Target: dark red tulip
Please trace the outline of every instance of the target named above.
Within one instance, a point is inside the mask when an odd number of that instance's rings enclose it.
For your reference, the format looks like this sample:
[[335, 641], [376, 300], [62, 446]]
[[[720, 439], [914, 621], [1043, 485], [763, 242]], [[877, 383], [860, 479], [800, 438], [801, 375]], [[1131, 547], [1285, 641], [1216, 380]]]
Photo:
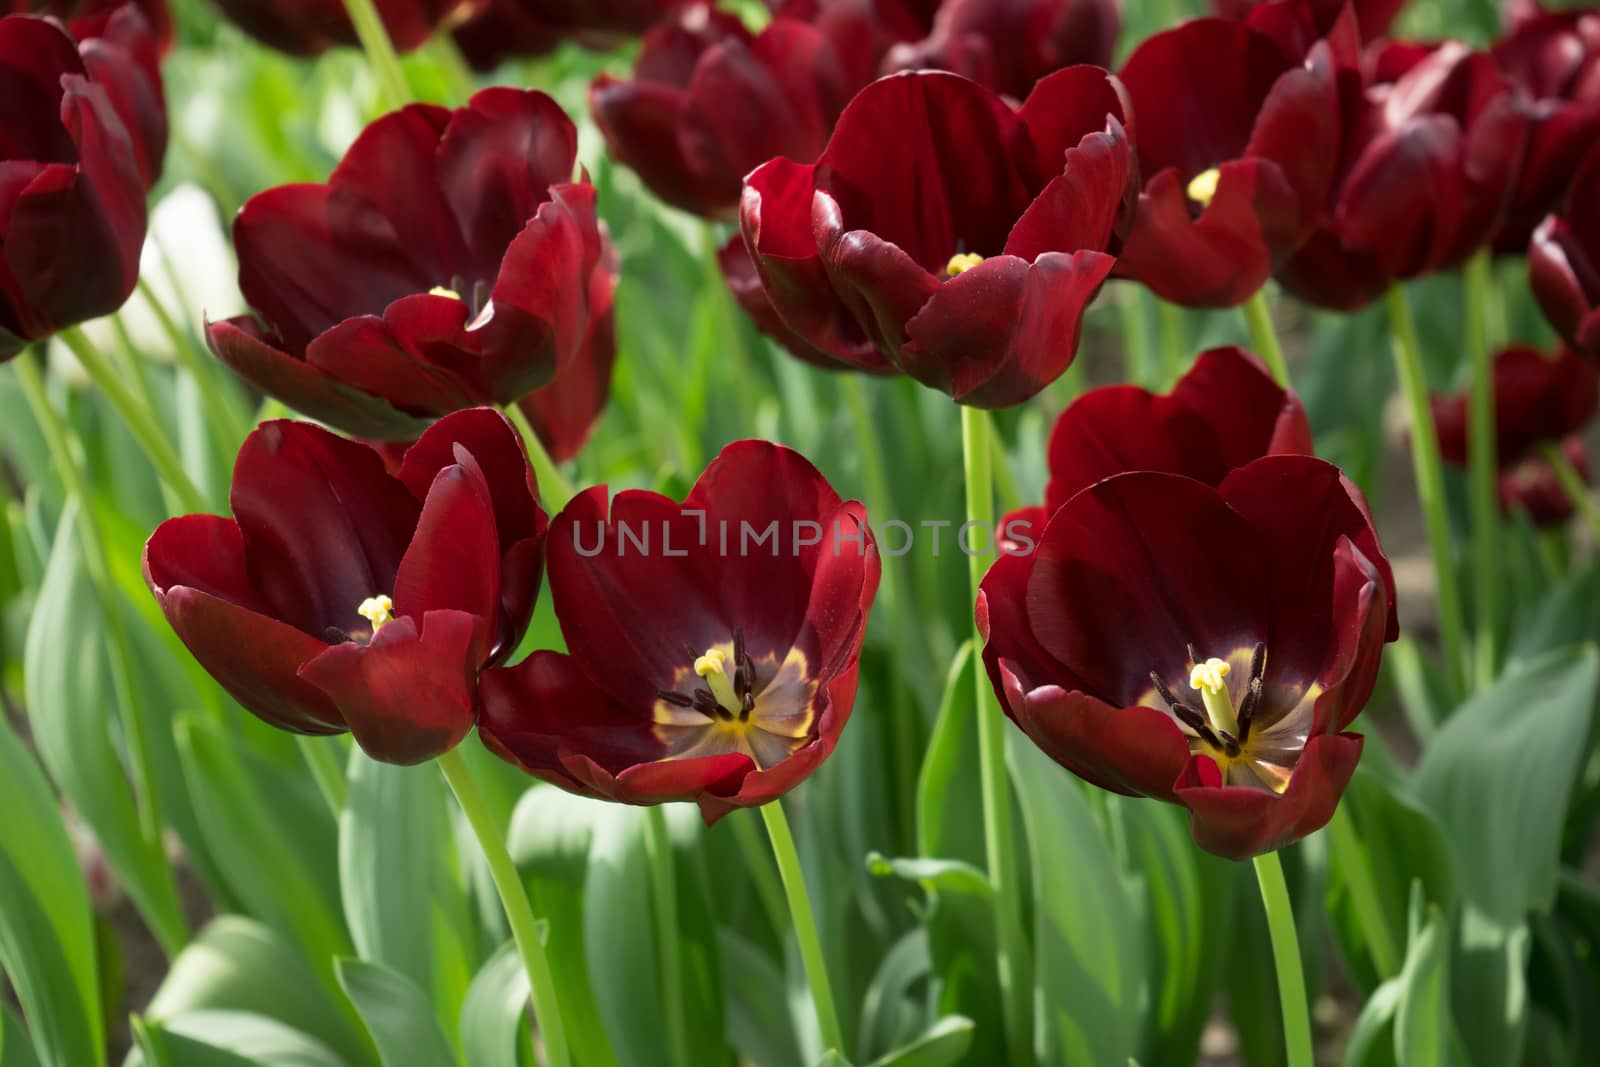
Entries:
[[1155, 394], [1131, 384], [1095, 388], [1075, 400], [1058, 418], [1050, 436], [1048, 460], [1050, 474], [1045, 504], [1050, 514], [1083, 489], [1107, 477], [1135, 469], [1183, 475], [1216, 487], [1235, 469], [1263, 456], [1286, 454], [1313, 455], [1313, 442], [1304, 409], [1295, 395], [1277, 384], [1253, 355], [1232, 347], [1204, 351], [1168, 395]]
[[1529, 147], [1508, 211], [1495, 242], [1497, 252], [1523, 255], [1535, 227], [1545, 215], [1558, 209], [1585, 152], [1600, 140], [1600, 7], [1549, 12], [1530, 2], [1513, 22], [1506, 36], [1496, 43], [1491, 52], [1499, 68], [1525, 91], [1531, 102]]
[[[1544, 445], [1557, 444], [1566, 449], [1580, 470], [1587, 470], [1580, 433], [1600, 409], [1600, 368], [1566, 347], [1553, 358], [1530, 346], [1513, 346], [1496, 354], [1493, 364], [1497, 464], [1501, 505], [1508, 512], [1521, 506], [1539, 523], [1563, 522], [1572, 516], [1572, 506], [1540, 453]], [[1441, 454], [1446, 461], [1461, 468], [1469, 464], [1469, 398], [1465, 392], [1433, 400]]]
[[842, 115], [825, 150], [813, 166], [776, 158], [749, 176], [743, 196], [740, 228], [780, 320], [814, 348], [841, 362], [859, 365], [859, 338], [866, 336], [881, 356], [920, 381], [975, 407], [1004, 407], [1024, 402], [1060, 375], [1075, 357], [1083, 310], [1115, 264], [1106, 250], [1130, 215], [1137, 176], [1123, 122], [1128, 114], [1120, 83], [1097, 67], [1074, 67], [1043, 79], [1019, 108], [968, 79], [941, 72], [907, 73], [881, 79], [860, 92]]
[[368, 754], [381, 761], [410, 765], [453, 748], [474, 724], [478, 672], [505, 660], [523, 637], [538, 593], [546, 524], [521, 439], [499, 411], [479, 409], [449, 415], [430, 428], [391, 475], [376, 451], [307, 423], [284, 420], [265, 423], [247, 438], [236, 463], [230, 502], [235, 518], [193, 514], [162, 523], [144, 548], [144, 573], [169, 622], [197, 660], [246, 708], [273, 726], [310, 735], [350, 731]]
[[100, 82], [99, 71], [109, 49], [89, 43], [81, 49], [55, 20], [19, 14], [0, 18], [0, 187], [0, 361], [62, 328], [117, 311], [135, 287], [146, 227], [145, 186], [133, 138], [118, 113], [116, 89]]
[[737, 807], [761, 806], [797, 786], [830, 755], [852, 710], [862, 637], [879, 578], [879, 558], [860, 503], [844, 503], [810, 463], [793, 451], [760, 440], [730, 445], [706, 470], [682, 504], [651, 492], [623, 492], [608, 503], [604, 486], [582, 492], [553, 522], [549, 544], [549, 587], [569, 652], [540, 651], [513, 667], [485, 673], [480, 734], [492, 750], [529, 773], [577, 793], [637, 804], [696, 800], [708, 824]]
[[[226, 16], [244, 31], [270, 47], [295, 55], [316, 55], [335, 45], [356, 46], [360, 43], [346, 13], [343, 0], [215, 0]], [[408, 53], [426, 42], [439, 27], [456, 25], [482, 10], [490, 0], [375, 0], [375, 5], [397, 50]]]
[[[1336, 20], [1347, 3], [1352, 10], [1362, 40], [1369, 41], [1383, 37], [1408, 0], [1297, 0], [1313, 14], [1315, 18], [1325, 28]], [[1211, 0], [1211, 8], [1221, 17], [1243, 21], [1248, 19], [1263, 7], [1281, 6], [1268, 0]]]
[[140, 172], [147, 188], [153, 187], [161, 175], [169, 131], [160, 61], [170, 43], [171, 25], [163, 0], [148, 0], [144, 3], [80, 3], [67, 28], [79, 42], [84, 63], [95, 83], [103, 85], [130, 135]]
[[874, 32], [870, 7], [861, 0], [832, 0], [815, 24], [779, 15], [760, 34], [751, 34], [736, 16], [716, 11], [707, 3], [695, 4], [647, 34], [631, 81], [601, 75], [590, 90], [591, 110], [614, 156], [639, 174], [649, 188], [669, 204], [706, 217], [731, 217], [738, 207], [742, 178], [758, 165], [778, 156], [809, 163], [823, 150], [835, 120], [857, 90], [871, 79], [877, 58], [872, 52], [857, 55], [853, 46]]
[[155, 36], [159, 52], [164, 54], [172, 45], [173, 23], [166, 0], [0, 0], [0, 14], [32, 14], [53, 16], [67, 24], [69, 31], [80, 40], [87, 36], [98, 36], [113, 13], [122, 7], [131, 5], [141, 12]]
[[1536, 231], [1528, 250], [1530, 285], [1548, 321], [1565, 340], [1589, 356], [1600, 359], [1600, 146], [1596, 146], [1585, 158], [1573, 180], [1563, 212], [1547, 217]]
[[1232, 307], [1251, 297], [1303, 241], [1317, 221], [1333, 181], [1340, 141], [1338, 75], [1329, 47], [1318, 44], [1304, 65], [1268, 35], [1245, 23], [1213, 18], [1189, 21], [1145, 41], [1120, 71], [1138, 121], [1137, 149], [1144, 186], [1136, 220], [1118, 260], [1117, 274], [1139, 281], [1168, 301], [1192, 307]]
[[[1501, 508], [1507, 515], [1519, 510], [1525, 513], [1533, 525], [1543, 527], [1563, 525], [1573, 518], [1577, 510], [1573, 499], [1544, 455], [1531, 455], [1514, 466], [1500, 471], [1497, 480], [1497, 493]], [[1570, 435], [1559, 441], [1559, 447], [1567, 463], [1585, 486], [1592, 485], [1592, 472], [1583, 439], [1576, 435]]]
[[1528, 126], [1527, 97], [1496, 68], [1492, 58], [1454, 41], [1433, 48], [1396, 44], [1370, 50], [1365, 60], [1364, 92], [1353, 91], [1353, 71], [1344, 69], [1343, 137], [1338, 175], [1319, 223], [1301, 249], [1277, 274], [1284, 286], [1308, 302], [1345, 311], [1363, 307], [1398, 280], [1458, 267], [1489, 242], [1507, 207], [1523, 158]]
[[1358, 493], [1335, 467], [1308, 456], [1269, 456], [1232, 471], [1216, 488], [1176, 474], [1142, 471], [1113, 476], [1076, 494], [1052, 516], [1034, 553], [1002, 557], [985, 577], [977, 607], [986, 667], [1008, 715], [1043, 751], [1084, 780], [1116, 792], [1160, 799], [1187, 807], [1196, 842], [1215, 854], [1239, 860], [1284, 847], [1328, 822], [1361, 753], [1362, 737], [1343, 732], [1363, 708], [1373, 688], [1391, 613], [1393, 582]]
[[569, 40], [588, 48], [607, 50], [643, 33], [690, 0], [489, 0], [487, 8], [459, 28], [455, 37], [472, 65], [481, 70], [489, 70], [510, 58], [542, 55]]
[[287, 185], [256, 195], [245, 205], [234, 225], [242, 293], [264, 322], [247, 316], [209, 325], [211, 348], [242, 377], [299, 411], [361, 438], [414, 440], [433, 418], [464, 407], [508, 404], [545, 385], [584, 352], [590, 330], [593, 274], [603, 266], [605, 239], [595, 217], [593, 186], [573, 181], [577, 131], [553, 100], [541, 93], [494, 87], [480, 92], [459, 111], [417, 104], [379, 119], [362, 132], [326, 185]]
[[903, 43], [891, 49], [885, 60], [885, 72], [918, 69], [940, 69], [959, 73], [1017, 99], [1025, 98], [1040, 78], [1069, 66], [1085, 64], [1109, 67], [1120, 26], [1120, 14], [1116, 0], [946, 0], [938, 10], [930, 36], [920, 41]]
[[619, 270], [615, 253], [608, 243], [600, 265], [591, 275], [589, 295], [590, 320], [586, 340], [576, 357], [560, 368], [552, 381], [517, 402], [550, 458], [559, 464], [578, 456], [608, 402], [616, 351], [614, 294]]

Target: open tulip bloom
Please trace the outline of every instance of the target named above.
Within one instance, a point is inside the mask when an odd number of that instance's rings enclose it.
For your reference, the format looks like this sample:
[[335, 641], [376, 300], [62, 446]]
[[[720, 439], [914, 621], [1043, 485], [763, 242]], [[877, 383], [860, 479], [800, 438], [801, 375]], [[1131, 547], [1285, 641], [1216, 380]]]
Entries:
[[542, 93], [491, 87], [456, 111], [418, 103], [378, 119], [359, 136], [327, 183], [281, 186], [251, 198], [234, 224], [242, 293], [263, 321], [247, 316], [209, 325], [213, 351], [243, 378], [291, 407], [353, 435], [376, 440], [415, 440], [434, 417], [481, 404], [505, 405], [541, 388], [589, 351], [595, 272], [615, 270], [595, 214], [594, 188], [573, 180], [577, 147], [575, 127], [554, 101]]
[[877, 552], [860, 503], [844, 503], [809, 462], [789, 449], [755, 441], [732, 444], [710, 465], [681, 504], [652, 492], [624, 491], [608, 504], [604, 486], [586, 490], [553, 521], [549, 543], [549, 587], [569, 652], [537, 651], [520, 664], [484, 675], [481, 735], [491, 749], [530, 773], [572, 791], [633, 804], [696, 801], [708, 824], [735, 808], [765, 805], [802, 782], [831, 754], [854, 703], [860, 649], [879, 574]]
[[309, 424], [284, 420], [266, 423], [249, 437], [237, 460], [231, 496], [234, 519], [197, 514], [168, 520], [151, 536], [144, 553], [145, 577], [171, 625], [200, 663], [245, 707], [270, 724], [307, 735], [350, 731], [373, 759], [400, 764], [418, 763], [450, 750], [474, 725], [479, 671], [507, 659], [526, 630], [538, 591], [546, 522], [521, 440], [502, 414], [481, 408], [450, 415], [432, 426], [406, 454], [397, 475], [387, 473], [378, 452]]
[[1587, 154], [1573, 182], [1563, 210], [1546, 218], [1536, 230], [1528, 252], [1530, 285], [1548, 321], [1568, 343], [1600, 362], [1600, 145]]

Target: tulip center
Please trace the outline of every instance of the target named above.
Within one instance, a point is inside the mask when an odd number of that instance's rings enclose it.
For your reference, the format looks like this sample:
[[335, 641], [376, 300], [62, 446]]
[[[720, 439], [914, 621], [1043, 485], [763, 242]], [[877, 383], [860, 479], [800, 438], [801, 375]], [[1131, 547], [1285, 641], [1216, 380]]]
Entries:
[[985, 257], [976, 253], [957, 253], [950, 258], [945, 268], [946, 277], [954, 278], [978, 266], [985, 261]]
[[1217, 763], [1226, 785], [1252, 784], [1281, 793], [1286, 786], [1294, 757], [1304, 742], [1291, 742], [1276, 725], [1264, 731], [1252, 729], [1263, 702], [1266, 647], [1259, 642], [1249, 654], [1247, 680], [1239, 689], [1237, 704], [1230, 678], [1236, 676], [1235, 666], [1244, 668], [1243, 652], [1233, 656], [1237, 663], [1214, 657], [1202, 659], [1191, 646], [1188, 686], [1199, 695], [1200, 707], [1180, 698], [1155, 671], [1150, 675], [1155, 691], [1190, 736], [1190, 752], [1207, 755]]
[[814, 716], [812, 705], [817, 685], [809, 677], [805, 654], [792, 649], [781, 663], [772, 655], [756, 661], [747, 653], [741, 631], [736, 630], [732, 641], [714, 645], [698, 655], [689, 650], [690, 665], [676, 670], [673, 689], [659, 690], [653, 710], [655, 735], [667, 748], [667, 759], [700, 758], [737, 752], [748, 756], [758, 769], [767, 769], [783, 761], [809, 740]]
[[1193, 178], [1187, 185], [1187, 194], [1189, 199], [1199, 204], [1202, 208], [1209, 207], [1216, 194], [1220, 180], [1220, 170], [1216, 168], [1210, 168]]
[[372, 632], [375, 636], [382, 626], [393, 620], [393, 601], [389, 596], [380, 594], [366, 599], [361, 603], [357, 610], [359, 614], [371, 623]]
[[468, 288], [466, 280], [458, 275], [452, 278], [448, 286], [435, 286], [429, 290], [428, 295], [450, 299], [467, 304], [470, 319], [477, 319], [489, 302], [490, 292], [488, 284], [481, 280], [474, 282], [470, 288], [471, 296], [470, 300], [461, 294]]

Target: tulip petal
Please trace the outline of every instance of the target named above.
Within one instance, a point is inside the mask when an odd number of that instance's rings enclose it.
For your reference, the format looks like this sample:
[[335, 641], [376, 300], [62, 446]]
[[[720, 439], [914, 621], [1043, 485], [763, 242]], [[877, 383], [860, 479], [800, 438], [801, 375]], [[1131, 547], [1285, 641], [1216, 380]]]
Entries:
[[415, 532], [397, 571], [393, 595], [395, 614], [419, 618], [446, 608], [473, 616], [478, 620], [477, 638], [481, 643], [470, 650], [473, 670], [483, 665], [498, 634], [501, 577], [498, 569], [502, 550], [497, 534], [491, 490], [483, 472], [469, 451], [457, 444], [453, 464], [443, 467], [436, 475], [424, 501]]

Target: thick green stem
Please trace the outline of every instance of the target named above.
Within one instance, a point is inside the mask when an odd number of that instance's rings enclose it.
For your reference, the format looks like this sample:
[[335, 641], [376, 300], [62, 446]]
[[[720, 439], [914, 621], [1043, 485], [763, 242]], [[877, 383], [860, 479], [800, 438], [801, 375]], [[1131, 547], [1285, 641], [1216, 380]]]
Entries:
[[1498, 495], [1494, 384], [1488, 318], [1491, 301], [1490, 252], [1484, 251], [1470, 261], [1466, 270], [1465, 330], [1470, 373], [1469, 414], [1469, 473], [1472, 525], [1472, 565], [1475, 599], [1474, 684], [1480, 689], [1492, 683], [1498, 667], [1498, 624], [1500, 593], [1499, 548], [1501, 519]]
[[1362, 846], [1352, 818], [1343, 806], [1337, 808], [1328, 826], [1333, 852], [1333, 858], [1344, 878], [1372, 959], [1380, 980], [1386, 980], [1399, 972], [1402, 961], [1395, 939], [1385, 916], [1369, 858]]
[[[996, 894], [997, 948], [996, 966], [1005, 1013], [1010, 1062], [1018, 1067], [1032, 1062], [1033, 1055], [1025, 963], [1028, 957], [1023, 929], [1020, 888], [1015, 882], [1016, 861], [1011, 796], [1005, 762], [1005, 720], [995, 700], [985, 671], [975, 670], [975, 709], [979, 741], [980, 778], [989, 880]], [[991, 423], [986, 411], [965, 406], [961, 407], [967, 520], [992, 530], [995, 518], [991, 477]], [[970, 551], [968, 558], [971, 599], [975, 604], [986, 568], [984, 556]], [[983, 638], [974, 624], [974, 651], [982, 650]]]
[[481, 847], [530, 982], [534, 1010], [545, 1053], [545, 1062], [551, 1067], [570, 1067], [571, 1057], [558, 1004], [554, 980], [543, 941], [524, 886], [507, 849], [504, 832], [479, 789], [466, 762], [457, 747], [438, 757], [437, 763]]
[[[919, 768], [920, 742], [916, 714], [906, 682], [903, 651], [912, 648], [916, 639], [912, 617], [902, 609], [898, 592], [905, 570], [892, 568], [881, 578], [878, 593], [879, 608], [890, 619], [894, 638], [890, 648], [890, 742], [895, 780], [896, 815], [901, 842], [909, 843], [915, 840], [914, 794]], [[837, 376], [854, 427], [866, 488], [869, 513], [880, 521], [893, 515], [893, 503], [877, 423], [873, 418], [862, 375], [846, 371]]]
[[1246, 320], [1255, 353], [1265, 362], [1275, 381], [1284, 388], [1289, 388], [1290, 378], [1285, 356], [1272, 321], [1270, 306], [1264, 289], [1260, 289], [1241, 306]]
[[336, 819], [340, 816], [345, 804], [347, 789], [346, 776], [334, 754], [335, 741], [328, 738], [297, 735], [296, 741], [320, 794]]
[[141, 692], [134, 679], [133, 653], [123, 621], [119, 597], [84, 472], [73, 453], [71, 440], [63, 423], [48, 398], [43, 376], [32, 353], [25, 353], [12, 363], [19, 385], [41, 431], [56, 468], [70, 496], [77, 501], [79, 513], [76, 525], [83, 548], [85, 571], [94, 592], [107, 639], [107, 658], [112, 688], [123, 717], [123, 731], [129, 755], [143, 846], [162, 881], [152, 888], [157, 896], [140, 909], [169, 959], [188, 941], [188, 930], [166, 854], [155, 764], [149, 738], [154, 727], [146, 716]]
[[1314, 1067], [1312, 1035], [1308, 1003], [1294, 916], [1279, 856], [1274, 852], [1258, 856], [1253, 861], [1267, 918], [1277, 977], [1286, 1044], [1288, 1067]]
[[374, 0], [343, 0], [345, 9], [377, 80], [383, 107], [387, 110], [399, 109], [412, 102], [410, 90], [391, 39]]
[[1547, 443], [1542, 450], [1543, 456], [1577, 512], [1582, 515], [1597, 539], [1600, 539], [1600, 506], [1591, 495], [1580, 474], [1557, 443]]
[[1398, 282], [1390, 287], [1387, 297], [1398, 376], [1407, 404], [1411, 424], [1410, 440], [1416, 483], [1436, 572], [1436, 595], [1438, 621], [1452, 696], [1459, 696], [1467, 691], [1465, 626], [1452, 548], [1438, 440], [1424, 374], [1420, 344], [1406, 294]]
[[505, 411], [522, 436], [535, 472], [545, 507], [553, 517], [576, 493], [574, 486], [553, 461], [540, 438], [518, 404], [506, 405]]
[[203, 513], [210, 510], [205, 497], [191, 480], [153, 413], [138, 398], [116, 372], [109, 360], [78, 327], [71, 327], [58, 334], [117, 412], [149, 459], [161, 480], [177, 498], [182, 507], [192, 513]]
[[670, 833], [663, 806], [653, 804], [645, 812], [646, 849], [650, 873], [660, 980], [662, 988], [669, 1062], [677, 1067], [689, 1067], [690, 1057], [685, 1023], [682, 972], [682, 951], [679, 932], [676, 877]]
[[817, 1015], [824, 1052], [834, 1050], [843, 1054], [845, 1045], [808, 890], [788, 821], [780, 800], [774, 800], [760, 808], [777, 862], [802, 960]]

